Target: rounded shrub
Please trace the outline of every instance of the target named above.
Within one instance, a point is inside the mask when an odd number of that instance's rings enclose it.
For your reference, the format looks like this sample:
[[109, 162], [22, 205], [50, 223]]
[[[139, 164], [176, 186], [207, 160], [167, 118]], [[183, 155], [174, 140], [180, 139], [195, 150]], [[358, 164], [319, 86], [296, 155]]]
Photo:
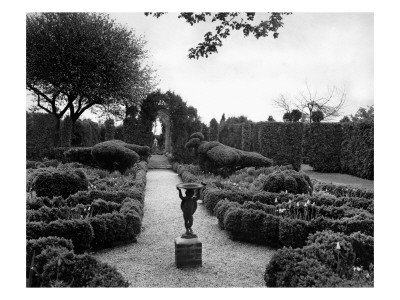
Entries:
[[134, 165], [139, 159], [139, 155], [134, 151], [112, 140], [100, 143], [93, 146], [91, 154], [98, 165], [102, 168], [112, 172], [116, 170], [123, 174], [127, 170], [134, 166]]
[[224, 227], [234, 239], [236, 235], [241, 235], [241, 229], [242, 218], [244, 210], [240, 208], [231, 207], [227, 212], [226, 212], [224, 220]]
[[86, 175], [83, 171], [79, 169], [75, 170], [59, 170], [55, 169], [51, 170], [37, 174], [32, 184], [32, 188], [36, 193], [37, 196], [42, 197], [42, 196], [51, 198], [54, 196], [61, 196], [65, 198], [80, 191], [88, 190], [88, 181]]
[[71, 148], [64, 152], [65, 160], [68, 162], [75, 162], [90, 166], [92, 166], [96, 167], [97, 165], [91, 153], [92, 151], [92, 147], [80, 147], [78, 148]]
[[294, 170], [277, 170], [272, 173], [267, 175], [266, 177], [262, 179], [263, 186], [263, 190], [269, 192], [277, 193], [282, 192], [286, 192], [294, 194], [312, 194], [312, 183], [308, 175], [302, 172], [298, 172]]
[[189, 138], [190, 139], [197, 138], [201, 141], [205, 140], [204, 139], [204, 135], [200, 132], [195, 132], [191, 134]]
[[48, 264], [45, 265], [42, 277], [43, 277], [43, 286], [48, 287], [119, 287], [127, 287], [130, 285], [115, 268], [98, 261], [91, 256], [86, 254], [82, 255], [75, 255], [72, 253], [66, 253], [50, 260]]

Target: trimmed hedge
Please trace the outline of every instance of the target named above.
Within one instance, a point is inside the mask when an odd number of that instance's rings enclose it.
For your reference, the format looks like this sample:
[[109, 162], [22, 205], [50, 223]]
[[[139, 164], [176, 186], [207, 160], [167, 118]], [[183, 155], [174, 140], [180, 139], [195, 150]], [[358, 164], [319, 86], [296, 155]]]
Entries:
[[54, 236], [72, 240], [74, 248], [77, 253], [81, 253], [85, 251], [90, 249], [90, 245], [94, 237], [93, 229], [88, 220], [80, 220], [77, 219], [73, 220], [59, 220], [48, 223], [40, 222], [28, 222], [26, 225], [26, 236], [28, 240], [33, 239], [37, 239], [41, 237], [45, 237]]
[[[283, 217], [274, 215], [276, 207], [259, 203], [246, 202], [241, 205], [227, 200], [223, 200], [215, 206], [214, 212], [218, 219], [220, 226], [225, 229], [233, 240], [239, 240], [276, 247], [282, 246], [293, 247], [301, 247], [305, 245], [308, 235], [315, 232], [325, 230], [331, 230], [335, 232], [342, 232], [349, 235], [355, 232], [359, 232], [372, 237], [374, 233], [374, 224], [372, 215], [364, 213], [350, 217], [346, 217], [336, 220], [321, 216], [308, 221], [300, 219], [293, 219], [289, 217]], [[268, 214], [272, 216], [267, 219]]]
[[43, 196], [52, 198], [54, 196], [61, 196], [64, 198], [68, 197], [69, 195], [77, 193], [79, 191], [83, 191], [88, 189], [88, 181], [84, 172], [80, 169], [72, 171], [68, 170], [61, 171], [56, 169], [54, 170], [47, 170], [36, 175], [35, 179], [33, 181], [32, 186], [32, 190], [34, 190], [39, 197]]
[[341, 145], [341, 172], [372, 180], [374, 179], [374, 122], [347, 122], [342, 124], [343, 130], [343, 137]]
[[260, 146], [260, 153], [266, 157], [273, 159], [275, 165], [286, 165], [291, 164], [296, 171], [300, 170], [302, 162], [302, 146], [303, 124], [298, 122], [292, 123], [270, 122], [260, 122], [259, 127], [258, 142]]
[[312, 123], [310, 129], [307, 143], [309, 148], [308, 155], [310, 165], [313, 167], [314, 171], [325, 172], [341, 172], [341, 146], [343, 133], [342, 132], [342, 123]]
[[343, 185], [328, 183], [317, 183], [314, 187], [315, 192], [316, 191], [323, 191], [331, 194], [337, 197], [358, 197], [368, 199], [373, 199], [374, 197], [374, 192], [370, 190], [363, 188], [356, 188], [352, 186], [348, 185]]
[[[354, 266], [358, 266], [357, 261], [361, 253], [359, 250], [354, 250], [355, 240], [352, 236], [347, 236], [341, 233], [335, 233], [331, 231], [323, 231], [310, 235], [308, 239], [306, 247], [294, 249], [286, 247], [277, 251], [268, 264], [264, 276], [267, 287], [369, 287], [373, 286], [373, 269], [366, 269], [370, 272], [372, 272], [372, 276], [365, 276], [370, 274], [365, 271], [360, 273]], [[362, 244], [367, 247], [367, 242]], [[337, 250], [337, 244], [341, 246]], [[353, 235], [358, 237], [358, 233]]]
[[293, 170], [287, 170], [283, 171], [276, 171], [266, 176], [263, 186], [264, 191], [277, 193], [285, 191], [292, 194], [312, 194], [312, 184], [309, 176], [302, 172], [297, 172]]
[[44, 287], [127, 287], [130, 285], [115, 268], [99, 261], [87, 254], [81, 255], [75, 255], [71, 252], [67, 253], [64, 253], [57, 257], [52, 258], [44, 267], [42, 278]]
[[107, 170], [110, 172], [117, 170], [122, 174], [127, 170], [131, 168], [139, 159], [139, 155], [134, 151], [126, 147], [120, 143], [114, 140], [108, 141], [97, 144], [92, 148], [92, 155], [97, 164], [102, 168]]
[[71, 148], [67, 150], [64, 153], [66, 163], [67, 162], [77, 162], [86, 165], [96, 167], [98, 166], [92, 155], [92, 147], [81, 147], [77, 148]]

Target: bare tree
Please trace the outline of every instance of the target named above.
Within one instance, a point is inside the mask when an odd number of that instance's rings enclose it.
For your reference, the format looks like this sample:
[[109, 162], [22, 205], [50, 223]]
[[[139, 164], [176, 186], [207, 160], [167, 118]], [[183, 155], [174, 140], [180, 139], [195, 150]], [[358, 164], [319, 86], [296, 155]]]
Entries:
[[274, 102], [274, 106], [281, 110], [285, 111], [287, 113], [291, 113], [292, 110], [294, 106], [292, 102], [293, 101], [290, 101], [286, 95], [282, 94], [280, 94], [279, 97], [273, 100]]
[[[340, 89], [335, 86], [331, 88], [328, 87], [326, 92], [323, 94], [319, 94], [316, 88], [313, 92], [306, 81], [306, 91], [299, 91], [299, 94], [295, 97], [296, 101], [296, 107], [301, 111], [311, 116], [313, 112], [319, 111], [323, 113], [323, 119], [328, 120], [333, 118], [339, 116], [346, 99], [346, 92], [344, 88], [340, 90]], [[312, 122], [311, 117], [308, 121]]]

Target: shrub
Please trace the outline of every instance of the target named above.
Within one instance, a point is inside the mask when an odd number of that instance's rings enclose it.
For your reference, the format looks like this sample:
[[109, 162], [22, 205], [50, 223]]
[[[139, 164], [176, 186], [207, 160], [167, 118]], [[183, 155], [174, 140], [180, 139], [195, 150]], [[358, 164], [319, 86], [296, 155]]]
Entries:
[[296, 171], [300, 170], [302, 162], [302, 146], [303, 124], [299, 123], [265, 122], [259, 122], [259, 129], [258, 142], [260, 146], [260, 153], [264, 156], [272, 159], [276, 165], [286, 165], [291, 164]]
[[310, 128], [309, 137], [309, 150], [308, 157], [310, 165], [314, 168], [315, 171], [324, 172], [340, 172], [341, 168], [341, 164], [340, 161], [341, 157], [342, 127], [340, 123], [312, 123]]
[[110, 172], [117, 170], [122, 174], [128, 169], [132, 167], [139, 159], [139, 155], [134, 151], [128, 148], [123, 145], [112, 140], [113, 141], [108, 141], [97, 144], [92, 148], [92, 155], [96, 162], [100, 167], [109, 171]]
[[93, 230], [88, 221], [86, 220], [59, 220], [48, 223], [38, 222], [27, 222], [27, 239], [37, 239], [41, 237], [45, 237], [52, 236], [61, 237], [67, 239], [71, 239], [73, 243], [75, 251], [79, 253], [84, 251], [90, 249], [90, 244], [93, 238]]
[[40, 222], [41, 221], [47, 223], [60, 219], [66, 219], [68, 215], [69, 217], [70, 212], [70, 208], [69, 207], [65, 207], [59, 208], [53, 207], [51, 208], [47, 206], [43, 206], [36, 210], [27, 210], [26, 213], [26, 218], [27, 222], [36, 221]]
[[272, 258], [266, 268], [264, 279], [267, 287], [311, 287], [334, 286], [340, 285], [342, 281], [338, 275], [336, 274], [329, 268], [314, 258], [305, 257], [302, 251], [299, 249], [284, 248], [277, 251]]
[[35, 178], [32, 185], [32, 189], [36, 191], [36, 195], [40, 197], [45, 196], [52, 198], [54, 196], [61, 196], [66, 199], [69, 195], [77, 193], [79, 191], [83, 191], [88, 189], [88, 181], [84, 172], [78, 169], [79, 170], [69, 171], [70, 170], [60, 171], [56, 170], [48, 171], [38, 174]]
[[51, 248], [64, 248], [68, 250], [73, 251], [73, 246], [72, 241], [68, 239], [51, 236], [49, 237], [44, 237], [36, 239], [26, 240], [26, 264], [27, 268], [30, 266], [33, 254], [35, 252], [35, 267], [37, 272], [41, 273], [44, 265], [48, 262], [45, 260], [41, 259], [40, 254], [45, 250]]
[[27, 160], [26, 163], [26, 169], [36, 169], [36, 163], [38, 162], [34, 161]]
[[267, 175], [263, 183], [263, 190], [268, 192], [277, 193], [281, 192], [286, 191], [293, 194], [311, 194], [312, 190], [312, 186], [310, 178], [302, 172], [297, 172], [293, 170], [289, 170], [281, 171], [279, 170]]
[[197, 149], [200, 145], [201, 141], [199, 138], [192, 138], [185, 144], [185, 148], [189, 149], [192, 148], [193, 148]]
[[203, 133], [199, 132], [195, 132], [191, 134], [189, 138], [190, 139], [197, 138], [201, 141], [205, 140], [204, 139], [204, 137]]
[[241, 236], [242, 234], [242, 230], [241, 226], [242, 218], [244, 210], [240, 208], [230, 208], [226, 213], [224, 220], [224, 227], [235, 241], [235, 236]]
[[350, 235], [350, 238], [355, 255], [356, 256], [355, 261], [355, 265], [362, 266], [366, 270], [370, 270], [370, 265], [374, 263], [374, 238], [370, 236], [363, 234], [359, 232], [355, 232]]
[[[244, 209], [241, 220], [241, 224], [242, 228], [241, 231], [244, 236], [246, 241], [262, 244], [264, 243], [263, 233], [260, 229], [262, 228], [264, 220], [266, 217], [266, 213], [260, 210], [248, 209]], [[245, 208], [246, 203], [242, 206]]]
[[115, 202], [109, 201], [105, 201], [101, 199], [97, 199], [92, 202], [91, 207], [92, 212], [91, 212], [93, 217], [99, 214], [110, 213], [114, 212], [115, 211], [119, 211], [121, 207], [121, 204]]
[[125, 281], [121, 274], [116, 271], [116, 269], [98, 261], [89, 255], [75, 255], [72, 253], [66, 253], [50, 260], [48, 264], [44, 267], [43, 276], [43, 285], [46, 287], [54, 286], [56, 283], [58, 287], [66, 286], [73, 287], [128, 287], [129, 283]]
[[364, 178], [374, 180], [374, 122], [348, 122], [342, 124], [343, 132], [343, 137], [341, 145], [341, 168], [342, 172]]
[[[355, 256], [350, 238], [342, 233], [334, 232], [330, 230], [326, 231], [318, 232], [309, 236], [307, 240], [307, 246], [302, 249], [308, 256], [312, 256], [319, 260], [341, 276], [345, 276], [346, 278], [350, 278], [353, 272], [353, 268], [355, 259]], [[339, 242], [340, 249], [335, 248]]]
[[324, 191], [333, 195], [337, 197], [358, 197], [368, 199], [373, 199], [374, 197], [374, 192], [370, 190], [363, 188], [356, 188], [352, 186], [348, 185], [344, 185], [321, 183], [317, 183], [314, 188], [315, 188], [315, 191]]
[[309, 228], [307, 222], [302, 220], [286, 218], [282, 218], [279, 223], [279, 240], [284, 246], [296, 248], [299, 247], [303, 247], [309, 233]]
[[77, 162], [86, 165], [96, 167], [97, 165], [91, 153], [92, 153], [92, 147], [81, 147], [77, 148], [71, 148], [64, 152], [65, 160], [68, 162]]
[[264, 219], [260, 230], [261, 230], [263, 237], [264, 243], [269, 246], [274, 247], [276, 247], [280, 246], [279, 233], [279, 225], [281, 218], [277, 217], [273, 215], [267, 214]]
[[244, 191], [236, 191], [222, 190], [214, 188], [207, 188], [205, 192], [204, 193], [204, 204], [208, 211], [213, 212], [216, 205], [220, 200], [227, 199], [230, 201], [238, 202], [239, 203], [243, 203], [246, 201], [250, 201], [251, 199], [251, 193]]

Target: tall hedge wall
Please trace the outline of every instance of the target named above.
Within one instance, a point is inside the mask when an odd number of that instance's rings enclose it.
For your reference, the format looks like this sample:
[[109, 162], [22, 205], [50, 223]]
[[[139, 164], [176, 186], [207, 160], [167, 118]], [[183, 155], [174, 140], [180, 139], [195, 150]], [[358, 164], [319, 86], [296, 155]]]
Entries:
[[305, 143], [307, 151], [308, 161], [315, 171], [324, 172], [341, 172], [341, 153], [342, 131], [342, 123], [312, 123], [309, 130], [305, 136]]
[[224, 123], [219, 129], [219, 142], [228, 146], [239, 149], [242, 149], [242, 129], [243, 123], [234, 124]]
[[260, 146], [260, 153], [265, 156], [274, 160], [274, 164], [279, 165], [286, 165], [291, 164], [296, 171], [300, 170], [302, 162], [302, 149], [303, 127], [302, 123], [262, 122], [260, 125], [258, 138]]
[[348, 122], [343, 124], [343, 139], [341, 145], [341, 171], [344, 173], [351, 174], [360, 177], [370, 179], [374, 179], [374, 126], [373, 122]]

